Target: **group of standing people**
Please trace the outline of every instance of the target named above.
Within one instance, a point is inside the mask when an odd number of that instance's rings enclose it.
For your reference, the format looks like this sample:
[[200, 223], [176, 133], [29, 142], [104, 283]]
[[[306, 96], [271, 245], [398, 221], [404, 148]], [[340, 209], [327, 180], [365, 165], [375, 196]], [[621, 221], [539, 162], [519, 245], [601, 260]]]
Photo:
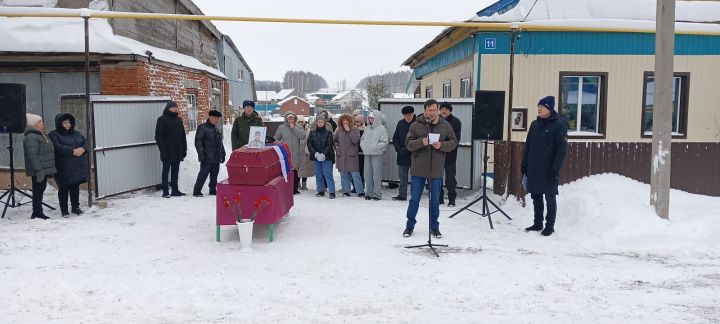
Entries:
[[[306, 126], [293, 111], [286, 113], [284, 123], [279, 126], [274, 136], [275, 141], [287, 144], [291, 151], [294, 180], [293, 189], [295, 194], [307, 189], [307, 178], [315, 176], [317, 196], [324, 197], [327, 190], [330, 199], [336, 199], [333, 167], [336, 163], [344, 196], [349, 197], [354, 193], [368, 200], [382, 200], [383, 156], [390, 142], [383, 114], [376, 110], [371, 111], [365, 120], [361, 114], [342, 114], [336, 123], [326, 109], [318, 114], [312, 124]], [[417, 117], [412, 106], [402, 107], [403, 118], [399, 120], [391, 139], [397, 154], [397, 163], [400, 182], [398, 195], [392, 200], [406, 201], [410, 182], [410, 197], [406, 215], [407, 220], [403, 236], [410, 237], [413, 233], [421, 196], [426, 187], [430, 192], [431, 234], [439, 239], [442, 235], [439, 228], [439, 205], [444, 203], [443, 178], [447, 189], [448, 206], [455, 206], [457, 150], [461, 133], [462, 123], [453, 113], [452, 104], [429, 99], [424, 104], [424, 112]], [[555, 198], [559, 181], [559, 172], [565, 156], [566, 132], [554, 108], [554, 97], [545, 97], [538, 104], [538, 117], [529, 128], [521, 168], [527, 190], [532, 196], [534, 207], [534, 224], [525, 231], [540, 231], [546, 236], [553, 234], [557, 208]], [[156, 136], [163, 160], [163, 196], [168, 197], [185, 195], [177, 189], [177, 172], [179, 163], [185, 156], [184, 130], [174, 102], [170, 102], [158, 122]], [[207, 122], [198, 127], [195, 141], [201, 166], [193, 192], [194, 196], [202, 196], [201, 189], [209, 174], [210, 194], [214, 194], [219, 166], [226, 159], [221, 136], [216, 127], [221, 116], [218, 111], [211, 111]], [[235, 149], [247, 144], [250, 126], [262, 126], [262, 120], [254, 109], [254, 101], [244, 101], [242, 115], [234, 121], [231, 146]], [[31, 137], [37, 144], [42, 137]], [[172, 172], [169, 183], [167, 172]], [[543, 215], [547, 204], [547, 216]]]
[[[31, 219], [50, 219], [44, 214], [43, 207], [44, 192], [49, 178], [54, 178], [58, 188], [58, 197], [62, 217], [69, 217], [71, 212], [77, 215], [83, 214], [79, 204], [79, 186], [88, 181], [88, 165], [87, 142], [85, 136], [75, 130], [75, 117], [68, 113], [60, 113], [55, 118], [55, 129], [48, 134], [45, 131], [44, 121], [41, 116], [28, 113], [26, 117], [26, 126], [23, 144], [26, 175], [30, 176], [32, 180], [32, 212]], [[68, 208], [68, 198], [70, 202], [70, 208]]]

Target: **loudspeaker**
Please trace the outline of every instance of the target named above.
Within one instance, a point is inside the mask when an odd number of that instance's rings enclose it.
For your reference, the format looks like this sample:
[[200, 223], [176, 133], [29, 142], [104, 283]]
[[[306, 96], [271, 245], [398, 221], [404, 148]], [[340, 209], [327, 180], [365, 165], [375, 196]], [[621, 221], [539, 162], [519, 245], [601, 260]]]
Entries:
[[473, 139], [478, 139], [503, 140], [503, 126], [505, 91], [476, 91], [475, 100], [472, 134]]
[[26, 127], [26, 98], [25, 85], [21, 84], [0, 83], [0, 133], [23, 133]]

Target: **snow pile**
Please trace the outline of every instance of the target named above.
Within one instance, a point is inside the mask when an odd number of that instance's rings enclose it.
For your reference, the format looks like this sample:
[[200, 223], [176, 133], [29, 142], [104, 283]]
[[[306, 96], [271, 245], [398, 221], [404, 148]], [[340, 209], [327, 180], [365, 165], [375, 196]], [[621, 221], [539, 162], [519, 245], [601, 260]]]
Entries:
[[[0, 28], [3, 32], [0, 44], [0, 52], [29, 52], [52, 53], [84, 53], [84, 23], [80, 17], [79, 10], [71, 9], [29, 8], [0, 8], [0, 17], [4, 14], [16, 14], [20, 13], [73, 15], [78, 18], [0, 18]], [[226, 77], [222, 72], [201, 62], [193, 57], [176, 52], [152, 46], [126, 37], [114, 35], [112, 28], [106, 19], [92, 18], [89, 23], [90, 53], [117, 54], [132, 54], [147, 57], [146, 51], [152, 52], [153, 59], [207, 72], [220, 77]]]
[[[720, 223], [717, 218], [720, 213], [720, 198], [696, 195], [676, 190], [671, 190], [670, 221], [664, 220], [655, 215], [654, 209], [650, 204], [650, 186], [616, 174], [604, 174], [584, 178], [563, 186], [559, 189], [557, 228], [562, 239], [571, 244], [577, 244], [595, 247], [606, 247], [628, 249], [649, 249], [688, 248], [702, 250], [712, 250], [720, 247]], [[507, 208], [511, 213], [519, 215], [528, 220], [532, 219], [532, 200], [528, 194], [526, 208], [522, 208], [519, 203], [514, 202]]]

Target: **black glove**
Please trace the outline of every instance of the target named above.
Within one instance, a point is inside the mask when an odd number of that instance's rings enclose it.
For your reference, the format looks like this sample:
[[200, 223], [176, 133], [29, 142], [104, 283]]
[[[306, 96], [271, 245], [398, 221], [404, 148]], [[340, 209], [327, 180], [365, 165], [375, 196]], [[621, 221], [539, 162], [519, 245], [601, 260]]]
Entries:
[[220, 163], [224, 163], [225, 161], [225, 156], [222, 156], [220, 160]]

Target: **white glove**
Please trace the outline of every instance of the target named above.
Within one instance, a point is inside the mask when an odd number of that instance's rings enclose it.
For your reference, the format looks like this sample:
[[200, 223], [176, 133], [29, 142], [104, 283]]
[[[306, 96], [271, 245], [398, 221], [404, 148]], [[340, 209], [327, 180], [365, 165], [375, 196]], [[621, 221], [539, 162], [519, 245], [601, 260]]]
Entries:
[[316, 157], [318, 161], [323, 162], [321, 161], [325, 161], [325, 157], [326, 158], [324, 154], [322, 153], [317, 153], [320, 155]]
[[316, 152], [314, 155], [314, 157], [317, 159], [315, 160], [319, 160], [319, 156], [322, 154], [320, 152]]

